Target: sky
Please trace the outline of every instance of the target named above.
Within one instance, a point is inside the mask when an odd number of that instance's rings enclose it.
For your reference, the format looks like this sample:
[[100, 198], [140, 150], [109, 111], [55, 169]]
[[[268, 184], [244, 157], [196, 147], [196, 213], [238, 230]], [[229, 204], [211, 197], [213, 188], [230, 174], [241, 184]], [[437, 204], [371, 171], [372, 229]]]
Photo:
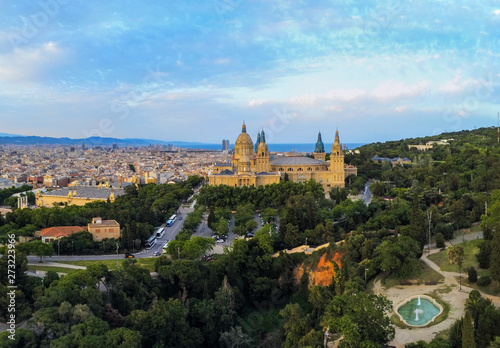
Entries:
[[268, 143], [314, 143], [320, 130], [325, 142], [332, 142], [337, 128], [342, 143], [365, 143], [439, 134], [443, 132], [497, 126], [500, 96], [500, 1], [484, 0], [353, 1], [206, 0], [189, 1], [165, 0], [38, 0], [0, 0], [0, 132], [27, 135], [79, 138], [93, 136], [218, 143], [224, 138], [234, 143], [244, 120], [254, 141], [259, 130], [264, 129]]

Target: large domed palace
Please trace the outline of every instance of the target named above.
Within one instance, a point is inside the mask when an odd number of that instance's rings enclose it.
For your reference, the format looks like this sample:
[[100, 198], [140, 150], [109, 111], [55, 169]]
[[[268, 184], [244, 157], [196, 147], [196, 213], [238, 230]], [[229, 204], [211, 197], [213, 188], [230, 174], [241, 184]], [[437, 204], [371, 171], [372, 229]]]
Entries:
[[230, 163], [215, 164], [209, 176], [209, 185], [227, 185], [236, 187], [249, 186], [257, 186], [277, 183], [287, 175], [290, 181], [302, 182], [312, 179], [322, 184], [325, 191], [333, 187], [345, 187], [345, 177], [351, 174], [357, 174], [357, 169], [352, 166], [345, 166], [344, 157], [337, 130], [329, 162], [325, 161], [326, 155], [320, 133], [319, 132], [313, 158], [304, 156], [277, 156], [271, 160], [264, 131], [259, 133], [255, 145], [246, 131], [246, 126], [243, 122], [242, 131], [235, 142], [234, 153]]

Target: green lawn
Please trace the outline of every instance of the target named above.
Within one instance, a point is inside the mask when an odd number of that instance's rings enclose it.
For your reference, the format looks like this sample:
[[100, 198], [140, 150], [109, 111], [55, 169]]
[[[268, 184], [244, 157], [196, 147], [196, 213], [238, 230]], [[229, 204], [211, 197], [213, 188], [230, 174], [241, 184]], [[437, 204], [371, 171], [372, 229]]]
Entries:
[[420, 267], [418, 271], [412, 276], [405, 279], [401, 279], [393, 277], [394, 276], [389, 276], [382, 280], [382, 284], [386, 289], [389, 288], [400, 285], [401, 281], [409, 281], [415, 284], [423, 284], [426, 282], [434, 282], [439, 283], [443, 281], [444, 277], [439, 273], [433, 270], [426, 264], [423, 261], [419, 260]]
[[[122, 262], [126, 259], [119, 259], [117, 260], [110, 260], [76, 261], [69, 261], [59, 262], [62, 263], [83, 266], [87, 267], [87, 266], [100, 263], [105, 265], [111, 270], [116, 270], [117, 268], [122, 266]], [[140, 258], [132, 259], [136, 261], [136, 265], [147, 269], [151, 272], [155, 271], [154, 270], [154, 265], [157, 259], [155, 256], [150, 258]]]
[[[478, 276], [489, 275], [489, 271], [484, 269], [479, 269], [478, 263], [476, 259], [476, 255], [479, 251], [478, 244], [482, 242], [482, 239], [478, 239], [469, 241], [464, 244], [459, 244], [464, 246], [464, 251], [465, 257], [464, 262], [462, 268], [462, 272], [465, 273], [468, 268], [472, 266], [475, 267], [478, 273]], [[442, 271], [453, 272], [459, 272], [459, 268], [456, 263], [450, 264], [449, 261], [446, 249], [435, 254], [430, 255], [428, 258], [439, 266]]]

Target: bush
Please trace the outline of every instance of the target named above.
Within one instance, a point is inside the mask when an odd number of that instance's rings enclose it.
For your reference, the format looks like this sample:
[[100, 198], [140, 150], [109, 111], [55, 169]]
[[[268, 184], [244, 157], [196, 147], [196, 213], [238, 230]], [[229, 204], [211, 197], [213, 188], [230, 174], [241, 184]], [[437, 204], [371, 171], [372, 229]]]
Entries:
[[491, 278], [488, 276], [482, 276], [478, 279], [477, 284], [479, 286], [486, 286], [490, 285], [491, 281]]
[[471, 283], [476, 283], [478, 279], [477, 274], [477, 272], [474, 267], [471, 266], [468, 270], [468, 281]]
[[441, 233], [445, 239], [446, 240], [451, 240], [453, 237], [454, 229], [452, 225], [450, 224], [448, 224], [438, 223], [435, 228], [434, 230], [436, 234]]
[[444, 237], [442, 233], [438, 233], [435, 235], [436, 247], [439, 248], [444, 248], [445, 246], [445, 242]]

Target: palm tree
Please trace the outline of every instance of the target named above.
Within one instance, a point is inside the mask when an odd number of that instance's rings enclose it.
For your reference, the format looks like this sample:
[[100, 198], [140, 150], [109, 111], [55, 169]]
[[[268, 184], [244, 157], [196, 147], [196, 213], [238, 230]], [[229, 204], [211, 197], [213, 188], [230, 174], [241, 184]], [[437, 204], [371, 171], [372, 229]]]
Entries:
[[454, 255], [455, 253], [454, 246], [452, 245], [447, 248], [447, 254], [449, 261], [450, 264], [453, 264]]

